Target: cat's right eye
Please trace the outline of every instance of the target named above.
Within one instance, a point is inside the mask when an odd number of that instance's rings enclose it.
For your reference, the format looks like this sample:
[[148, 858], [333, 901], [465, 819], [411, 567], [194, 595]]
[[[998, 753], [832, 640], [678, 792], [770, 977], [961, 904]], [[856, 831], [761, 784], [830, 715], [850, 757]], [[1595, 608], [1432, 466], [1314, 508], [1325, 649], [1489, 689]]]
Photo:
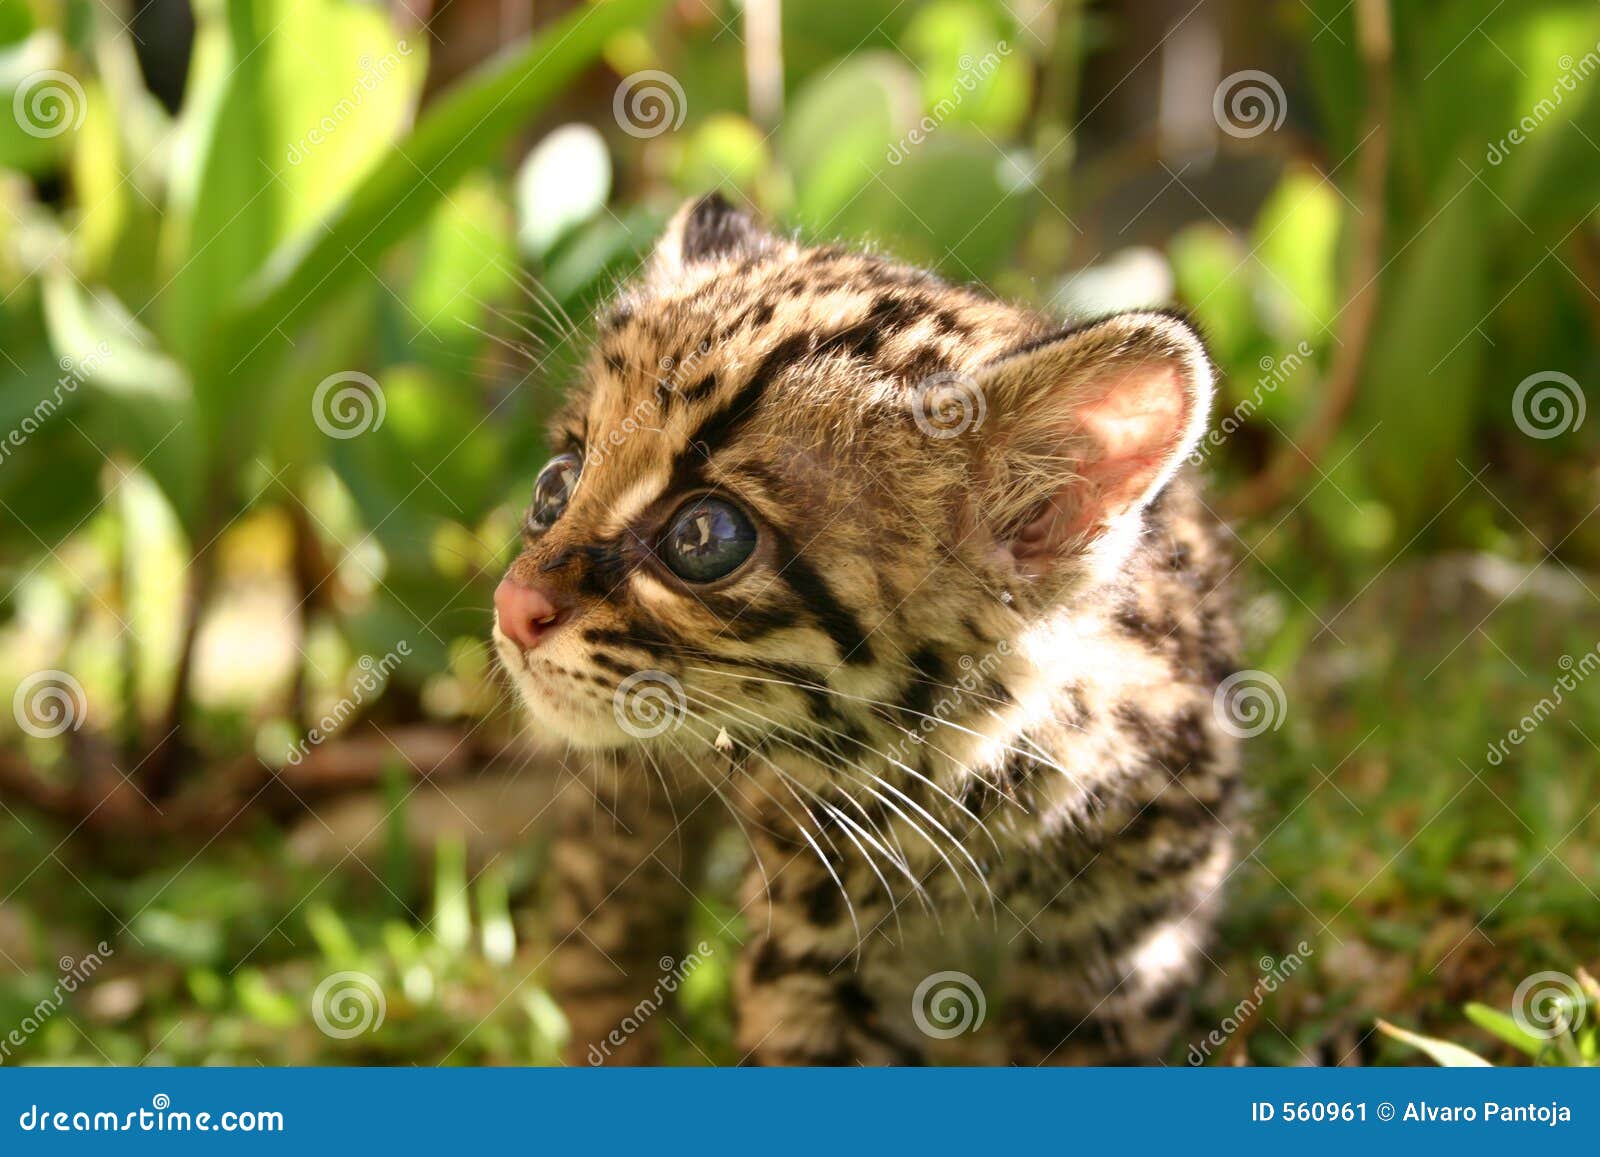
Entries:
[[529, 520], [529, 527], [537, 532], [548, 529], [563, 513], [579, 480], [582, 463], [578, 454], [569, 452], [552, 459], [541, 471], [534, 484]]

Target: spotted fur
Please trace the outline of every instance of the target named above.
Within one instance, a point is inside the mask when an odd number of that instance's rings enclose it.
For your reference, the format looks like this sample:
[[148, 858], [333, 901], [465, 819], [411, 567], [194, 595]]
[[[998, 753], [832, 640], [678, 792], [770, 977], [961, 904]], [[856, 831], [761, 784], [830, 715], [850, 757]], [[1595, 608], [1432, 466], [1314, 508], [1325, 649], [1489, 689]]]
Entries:
[[[555, 445], [586, 457], [571, 503], [549, 529], [530, 533], [507, 578], [549, 590], [562, 614], [550, 637], [525, 653], [496, 628], [496, 648], [537, 725], [579, 747], [593, 766], [562, 797], [568, 810], [555, 851], [559, 945], [551, 975], [575, 1024], [573, 1055], [579, 1058], [659, 980], [660, 957], [679, 953], [704, 825], [733, 816], [750, 848], [737, 988], [740, 1040], [752, 1063], [1137, 1062], [1159, 1058], [1180, 1021], [1230, 858], [1236, 786], [1233, 743], [1212, 709], [1213, 691], [1232, 668], [1235, 637], [1219, 587], [1228, 568], [1184, 460], [1204, 428], [1212, 371], [1195, 333], [1178, 317], [1142, 312], [1069, 327], [876, 255], [790, 243], [713, 196], [684, 208], [643, 276], [605, 312], [581, 383], [554, 429]], [[752, 560], [726, 580], [695, 588], [675, 579], [656, 555], [662, 525], [687, 497], [708, 491], [732, 497], [753, 517], [761, 536]], [[985, 1022], [947, 1035], [926, 979], [946, 971], [984, 1001]], [[625, 728], [627, 679], [649, 671], [672, 725], [642, 738]], [[982, 406], [955, 436], [929, 435], [930, 379]], [[608, 1060], [651, 1060], [653, 1025], [644, 1025]]]

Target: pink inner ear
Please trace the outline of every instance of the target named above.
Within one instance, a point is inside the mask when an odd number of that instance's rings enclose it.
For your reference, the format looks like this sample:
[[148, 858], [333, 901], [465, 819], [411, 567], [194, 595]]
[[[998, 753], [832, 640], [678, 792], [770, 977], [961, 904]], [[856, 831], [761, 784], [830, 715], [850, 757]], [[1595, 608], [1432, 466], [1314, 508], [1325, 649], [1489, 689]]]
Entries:
[[1108, 517], [1136, 503], [1164, 468], [1180, 442], [1189, 419], [1189, 403], [1176, 369], [1166, 365], [1147, 365], [1124, 371], [1109, 381], [1098, 398], [1081, 404], [1073, 417], [1085, 444], [1078, 472], [1097, 490]]
[[1122, 370], [1092, 385], [1090, 395], [1075, 406], [1063, 435], [1063, 455], [1074, 460], [1075, 477], [1046, 499], [1036, 517], [1018, 531], [1010, 543], [1010, 553], [1021, 571], [1036, 577], [1066, 545], [1098, 536], [1112, 519], [1140, 502], [1179, 448], [1191, 416], [1191, 403], [1176, 367], [1164, 364], [1146, 364]]

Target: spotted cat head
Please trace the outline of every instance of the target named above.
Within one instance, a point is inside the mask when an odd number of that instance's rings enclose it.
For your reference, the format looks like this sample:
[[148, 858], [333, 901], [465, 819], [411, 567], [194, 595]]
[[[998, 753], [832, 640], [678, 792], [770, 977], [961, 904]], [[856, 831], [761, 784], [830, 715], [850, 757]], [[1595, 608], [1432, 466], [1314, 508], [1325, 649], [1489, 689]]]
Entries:
[[984, 668], [993, 702], [1016, 702], [1030, 677], [1026, 654], [1006, 642], [1096, 596], [1129, 560], [1149, 508], [1203, 432], [1213, 377], [1199, 338], [1181, 319], [1143, 311], [1069, 327], [884, 258], [835, 247], [809, 248], [769, 232], [714, 195], [680, 210], [640, 278], [601, 317], [592, 354], [553, 433], [554, 457], [538, 478], [521, 550], [495, 595], [497, 650], [538, 725], [581, 746], [688, 743], [677, 729], [684, 718], [736, 739], [829, 732], [850, 735], [922, 712], [930, 692], [997, 652], [1005, 656]]

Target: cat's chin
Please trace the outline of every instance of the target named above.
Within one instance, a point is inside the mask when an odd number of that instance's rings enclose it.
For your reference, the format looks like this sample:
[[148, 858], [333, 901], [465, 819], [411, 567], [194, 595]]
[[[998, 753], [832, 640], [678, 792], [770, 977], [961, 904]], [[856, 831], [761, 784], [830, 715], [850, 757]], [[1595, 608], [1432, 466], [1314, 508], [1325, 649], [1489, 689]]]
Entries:
[[563, 742], [577, 748], [596, 750], [615, 749], [638, 743], [636, 739], [619, 729], [610, 711], [602, 713], [587, 704], [549, 688], [539, 687], [526, 677], [520, 677], [515, 680], [518, 695], [532, 722], [534, 732], [542, 738]]
[[590, 750], [615, 750], [638, 745], [638, 739], [620, 728], [608, 704], [606, 710], [600, 710], [592, 703], [549, 686], [542, 686], [526, 675], [514, 674], [513, 683], [532, 724], [532, 733], [541, 739], [565, 743], [575, 748]]

